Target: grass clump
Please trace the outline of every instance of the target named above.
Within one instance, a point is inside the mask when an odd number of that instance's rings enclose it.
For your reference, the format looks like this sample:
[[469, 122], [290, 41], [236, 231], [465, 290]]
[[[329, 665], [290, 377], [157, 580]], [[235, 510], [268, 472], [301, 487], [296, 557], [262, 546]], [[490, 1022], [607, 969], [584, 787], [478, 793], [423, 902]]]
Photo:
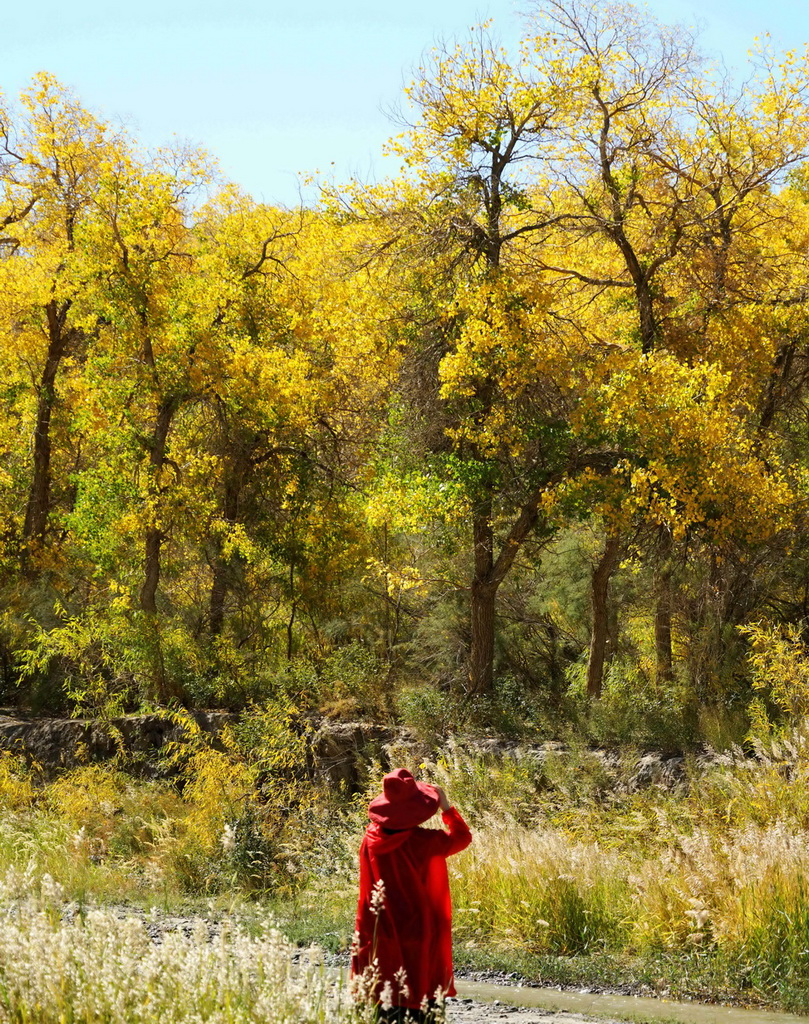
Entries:
[[19, 810], [29, 806], [34, 802], [35, 794], [31, 770], [21, 758], [6, 750], [0, 750], [0, 807], [12, 810]]
[[512, 822], [492, 820], [484, 823], [467, 855], [451, 866], [458, 925], [458, 939], [469, 948], [488, 945], [521, 947], [533, 953], [548, 953], [567, 956], [590, 954], [620, 945], [623, 920], [628, 908], [628, 889], [614, 865], [615, 857], [588, 845], [571, 843], [554, 831], [528, 830]]

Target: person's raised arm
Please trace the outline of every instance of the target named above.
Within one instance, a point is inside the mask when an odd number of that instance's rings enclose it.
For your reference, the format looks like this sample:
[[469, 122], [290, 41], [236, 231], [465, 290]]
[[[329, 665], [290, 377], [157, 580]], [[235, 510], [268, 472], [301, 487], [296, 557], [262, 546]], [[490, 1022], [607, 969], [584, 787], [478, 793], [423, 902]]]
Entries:
[[472, 842], [472, 835], [466, 823], [458, 811], [451, 804], [444, 791], [441, 787], [435, 787], [439, 797], [439, 807], [442, 813], [442, 819], [447, 831], [435, 833], [437, 843], [440, 847], [440, 852], [445, 856], [450, 856], [465, 849]]

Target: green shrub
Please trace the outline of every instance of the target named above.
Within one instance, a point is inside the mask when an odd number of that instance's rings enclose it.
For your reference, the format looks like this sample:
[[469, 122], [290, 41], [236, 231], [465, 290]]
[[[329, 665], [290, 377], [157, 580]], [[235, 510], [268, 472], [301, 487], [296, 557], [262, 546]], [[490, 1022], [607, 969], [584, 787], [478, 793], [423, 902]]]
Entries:
[[458, 694], [424, 684], [419, 686], [406, 686], [399, 690], [395, 697], [395, 709], [401, 724], [410, 729], [421, 739], [430, 742], [445, 738], [462, 724], [468, 713], [463, 700]]

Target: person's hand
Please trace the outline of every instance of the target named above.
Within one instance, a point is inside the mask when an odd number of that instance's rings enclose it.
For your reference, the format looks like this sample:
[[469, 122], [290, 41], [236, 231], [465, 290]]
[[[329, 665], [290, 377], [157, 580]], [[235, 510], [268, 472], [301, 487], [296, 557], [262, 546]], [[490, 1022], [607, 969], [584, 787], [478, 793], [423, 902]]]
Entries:
[[450, 809], [451, 805], [443, 789], [438, 786], [434, 786], [435, 789], [439, 797], [439, 807], [441, 811], [446, 811]]

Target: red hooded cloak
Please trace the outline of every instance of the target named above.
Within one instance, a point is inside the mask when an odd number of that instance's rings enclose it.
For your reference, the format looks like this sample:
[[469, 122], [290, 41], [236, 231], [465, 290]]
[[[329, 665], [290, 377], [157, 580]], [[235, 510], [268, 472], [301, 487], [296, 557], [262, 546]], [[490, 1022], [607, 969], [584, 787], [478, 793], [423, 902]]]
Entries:
[[[451, 905], [446, 858], [466, 848], [473, 838], [468, 827], [455, 807], [441, 813], [447, 831], [417, 827], [389, 834], [385, 833], [380, 825], [373, 823], [368, 827], [360, 849], [360, 892], [356, 923], [356, 946], [352, 961], [352, 974], [357, 975], [376, 962], [374, 969], [379, 978], [377, 996], [386, 982], [391, 982], [393, 1004], [417, 1010], [425, 999], [433, 999], [439, 989], [445, 995], [455, 995], [452, 960]], [[380, 881], [384, 887], [384, 898], [377, 914], [372, 905], [372, 896]], [[407, 988], [402, 991], [397, 977], [403, 970]]]

